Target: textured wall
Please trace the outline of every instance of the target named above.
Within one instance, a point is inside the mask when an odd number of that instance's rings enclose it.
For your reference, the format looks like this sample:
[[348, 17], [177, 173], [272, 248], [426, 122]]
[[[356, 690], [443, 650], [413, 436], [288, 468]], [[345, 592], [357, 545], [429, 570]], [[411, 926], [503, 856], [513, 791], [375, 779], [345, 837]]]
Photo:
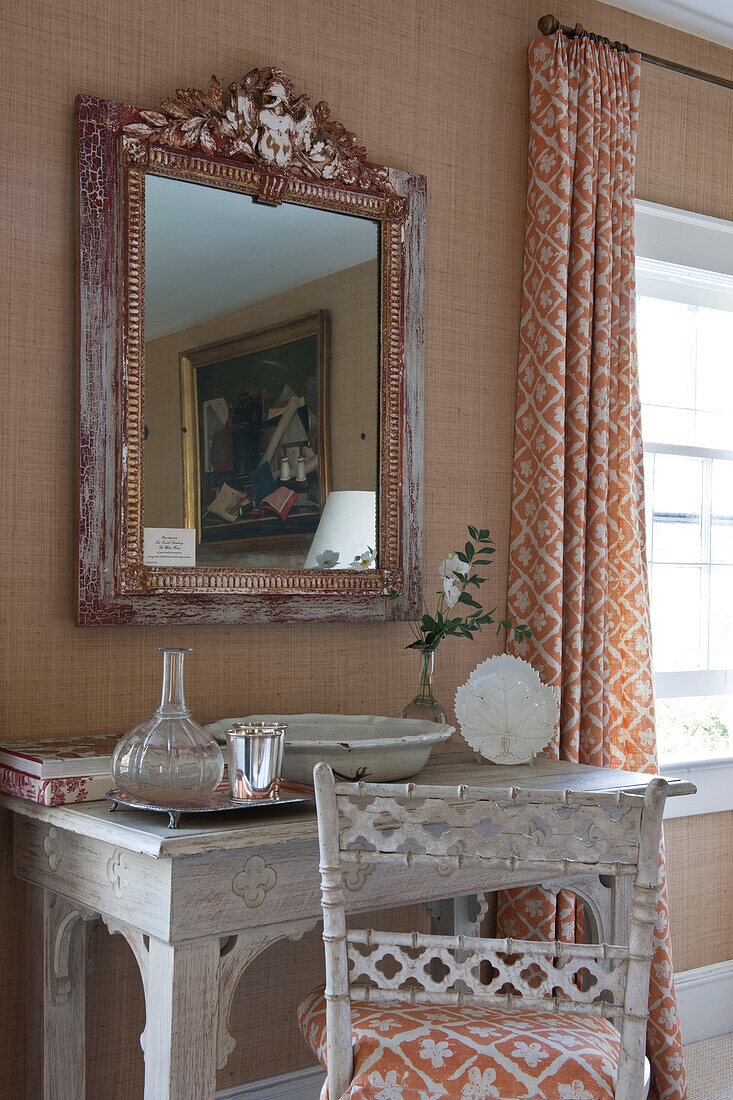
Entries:
[[[74, 628], [74, 447], [73, 98], [79, 91], [154, 107], [178, 85], [204, 85], [213, 71], [227, 84], [256, 65], [280, 64], [302, 91], [326, 100], [378, 160], [428, 176], [425, 529], [428, 568], [461, 537], [466, 520], [491, 527], [499, 548], [485, 596], [490, 606], [504, 604], [524, 211], [527, 94], [526, 47], [548, 0], [276, 0], [124, 0], [6, 0], [2, 43], [6, 122], [1, 131], [11, 218], [2, 220], [4, 274], [13, 295], [0, 334], [6, 452], [2, 481], [2, 574], [6, 578], [2, 617], [3, 735], [124, 731], [152, 709], [158, 675], [157, 644], [193, 646], [186, 686], [195, 715], [202, 720], [251, 711], [338, 710], [396, 713], [414, 690], [416, 671], [406, 624]], [[729, 92], [644, 66], [638, 165], [639, 196], [722, 217], [733, 217], [733, 120]], [[264, 955], [239, 990], [237, 1031], [257, 1057], [240, 1045], [221, 1081], [243, 1080], [308, 1062], [288, 1015], [297, 996], [317, 975], [320, 952], [314, 938]], [[141, 1095], [139, 982], [124, 944], [94, 932], [89, 1021], [91, 1097], [128, 1100]], [[731, 52], [589, 0], [565, 0], [557, 16], [663, 56], [730, 75]], [[21, 1011], [22, 888], [8, 879], [2, 902], [3, 999], [0, 1008], [0, 1097], [17, 1098], [22, 1074]], [[675, 936], [687, 945], [676, 959], [681, 967], [732, 955], [729, 930], [703, 905], [696, 937], [712, 954], [701, 957], [680, 927], [694, 903], [680, 891], [706, 892], [720, 867], [704, 879], [692, 878], [685, 836], [698, 825], [674, 823], [669, 842]], [[478, 660], [497, 650], [489, 634], [477, 643], [450, 641], [438, 655], [437, 692], [449, 707], [456, 686]], [[722, 853], [722, 819], [710, 821], [709, 851]], [[249, 990], [268, 980], [274, 988], [271, 1001]]]
[[730, 855], [733, 850], [733, 810], [725, 813], [705, 815], [670, 820], [665, 827], [668, 878], [670, 886], [670, 907], [673, 947], [674, 969], [681, 971], [726, 961], [733, 958], [733, 866]]

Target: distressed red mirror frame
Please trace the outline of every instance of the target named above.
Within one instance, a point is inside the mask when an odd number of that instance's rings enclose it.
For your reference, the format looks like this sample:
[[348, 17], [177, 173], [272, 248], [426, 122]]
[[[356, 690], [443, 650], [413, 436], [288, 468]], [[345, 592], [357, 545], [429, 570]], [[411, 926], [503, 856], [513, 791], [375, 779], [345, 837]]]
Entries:
[[[305, 619], [357, 621], [404, 618], [414, 614], [422, 548], [422, 484], [425, 177], [373, 164], [351, 134], [331, 118], [324, 102], [312, 109], [306, 96], [294, 97], [289, 79], [277, 69], [253, 70], [225, 94], [214, 77], [207, 92], [180, 90], [156, 112], [80, 95], [77, 99], [79, 300], [78, 545], [77, 623], [84, 625], [139, 623], [269, 621]], [[164, 567], [143, 565], [143, 503], [145, 224], [145, 182], [147, 172], [236, 191], [273, 206], [288, 202], [368, 218], [379, 224], [380, 247], [378, 570], [232, 568], [217, 566]], [[258, 112], [273, 81], [285, 90], [289, 125], [281, 145], [258, 142]], [[404, 594], [399, 601], [388, 597], [395, 590]]]

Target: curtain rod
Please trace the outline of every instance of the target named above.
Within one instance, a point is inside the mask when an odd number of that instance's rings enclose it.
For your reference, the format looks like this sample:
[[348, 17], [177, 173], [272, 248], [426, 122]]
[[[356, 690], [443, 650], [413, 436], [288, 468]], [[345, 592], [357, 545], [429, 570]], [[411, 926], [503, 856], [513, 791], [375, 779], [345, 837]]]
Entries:
[[[633, 50], [638, 53], [644, 62], [664, 68], [723, 87], [733, 90], [733, 80], [718, 76], [640, 51]], [[609, 45], [624, 52], [629, 52], [629, 47], [619, 42], [614, 42], [589, 33], [579, 23], [573, 28], [563, 26], [553, 14], [547, 14], [538, 20], [538, 28], [543, 35], [551, 35], [560, 30], [568, 37], [573, 38], [585, 36], [597, 40], [605, 42]]]

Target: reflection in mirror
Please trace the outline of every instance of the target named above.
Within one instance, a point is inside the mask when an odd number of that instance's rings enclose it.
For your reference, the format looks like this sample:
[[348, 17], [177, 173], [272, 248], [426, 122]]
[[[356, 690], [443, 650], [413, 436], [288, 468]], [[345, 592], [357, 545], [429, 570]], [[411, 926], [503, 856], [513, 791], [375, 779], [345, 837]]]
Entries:
[[286, 203], [275, 208], [255, 203], [245, 194], [147, 174], [145, 203], [145, 445], [143, 491], [145, 527], [172, 531], [196, 529], [195, 556], [187, 564], [260, 568], [374, 568], [377, 564], [376, 506], [379, 417], [379, 229], [371, 220]]

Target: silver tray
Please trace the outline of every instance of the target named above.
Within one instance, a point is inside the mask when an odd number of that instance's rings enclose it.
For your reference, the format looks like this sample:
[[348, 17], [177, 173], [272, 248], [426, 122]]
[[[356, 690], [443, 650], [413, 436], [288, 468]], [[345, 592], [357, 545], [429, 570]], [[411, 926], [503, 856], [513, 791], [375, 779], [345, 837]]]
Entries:
[[119, 807], [163, 813], [168, 814], [170, 829], [177, 829], [182, 815], [190, 813], [194, 814], [237, 811], [248, 811], [266, 807], [297, 804], [314, 801], [314, 791], [312, 787], [294, 782], [281, 782], [276, 792], [268, 798], [254, 798], [244, 801], [232, 800], [228, 784], [223, 784], [211, 795], [204, 799], [182, 806], [168, 806], [150, 803], [136, 799], [120, 790], [112, 789], [103, 796], [111, 802], [110, 812], [114, 812]]

